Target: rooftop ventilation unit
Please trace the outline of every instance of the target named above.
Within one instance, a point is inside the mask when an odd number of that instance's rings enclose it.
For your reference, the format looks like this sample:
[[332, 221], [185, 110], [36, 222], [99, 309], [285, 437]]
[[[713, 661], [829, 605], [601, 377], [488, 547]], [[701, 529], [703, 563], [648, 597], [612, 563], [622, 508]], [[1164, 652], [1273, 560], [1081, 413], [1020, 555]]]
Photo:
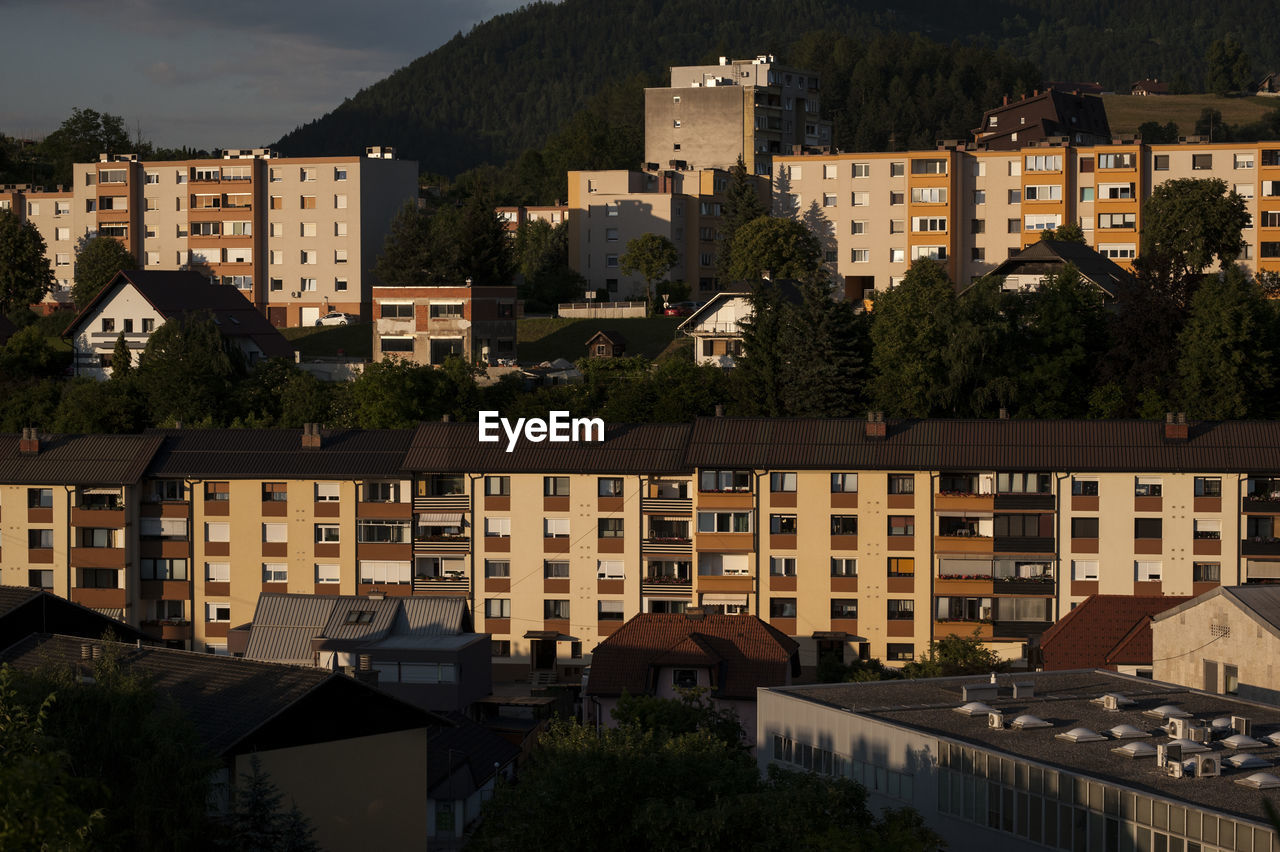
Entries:
[[1180, 763], [1182, 758], [1182, 751], [1181, 746], [1175, 743], [1161, 744], [1156, 746], [1156, 764], [1157, 768], [1163, 768], [1172, 763]]
[[1169, 726], [1170, 736], [1175, 739], [1192, 739], [1190, 733], [1192, 726], [1190, 719], [1186, 718], [1171, 718]]
[[1247, 736], [1251, 736], [1252, 726], [1252, 721], [1246, 717], [1234, 715], [1230, 717], [1230, 727], [1235, 733]]
[[1207, 725], [1190, 725], [1188, 732], [1188, 738], [1195, 742], [1201, 743], [1206, 745], [1212, 742], [1212, 737], [1211, 728]]
[[993, 711], [988, 714], [988, 727], [994, 729], [1002, 730], [1004, 727], [1004, 714], [999, 711]]
[[1131, 759], [1149, 757], [1157, 754], [1157, 747], [1149, 743], [1133, 741], [1111, 750], [1112, 752]]
[[1107, 735], [1114, 739], [1130, 739], [1150, 737], [1150, 733], [1128, 724], [1120, 724], [1108, 730]]
[[1221, 765], [1217, 755], [1207, 754], [1200, 754], [1195, 756], [1195, 777], [1199, 778], [1214, 777], [1220, 776], [1221, 772]]
[[1257, 772], [1245, 778], [1235, 780], [1237, 784], [1255, 789], [1271, 789], [1280, 787], [1280, 778], [1273, 774], [1264, 772]]
[[1055, 738], [1074, 743], [1101, 741], [1106, 739], [1089, 728], [1083, 727], [1076, 727], [1067, 732], [1055, 735]]
[[1191, 714], [1183, 710], [1179, 706], [1172, 704], [1166, 704], [1144, 711], [1144, 715], [1154, 718], [1165, 720], [1179, 718], [1189, 718]]
[[1271, 767], [1273, 763], [1256, 755], [1244, 753], [1239, 753], [1226, 758], [1223, 762], [1237, 769], [1259, 769]]
[[1167, 762], [1164, 768], [1169, 777], [1177, 779], [1183, 778], [1186, 772], [1186, 768], [1181, 760]]
[[1022, 714], [1015, 718], [1009, 727], [1016, 729], [1032, 729], [1037, 728], [1052, 727], [1052, 724], [1033, 715], [1029, 714]]
[[1232, 730], [1232, 717], [1222, 716], [1213, 719], [1209, 724], [1215, 733], [1219, 733]]
[[955, 708], [955, 711], [969, 716], [986, 715], [995, 712], [993, 708], [983, 702], [971, 701], [959, 707]]
[[987, 683], [981, 683], [977, 684], [968, 684], [962, 685], [961, 689], [962, 695], [965, 701], [974, 701], [982, 699], [993, 698], [998, 697], [998, 686]]
[[1222, 744], [1229, 748], [1236, 750], [1244, 750], [1264, 748], [1267, 744], [1244, 734], [1234, 734], [1222, 740]]

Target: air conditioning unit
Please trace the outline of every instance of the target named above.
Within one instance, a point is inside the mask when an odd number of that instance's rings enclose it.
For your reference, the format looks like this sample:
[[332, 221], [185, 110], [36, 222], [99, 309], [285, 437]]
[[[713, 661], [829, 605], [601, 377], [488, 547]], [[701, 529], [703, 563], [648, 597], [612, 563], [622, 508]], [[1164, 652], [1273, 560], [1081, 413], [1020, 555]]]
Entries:
[[1217, 755], [1212, 755], [1200, 754], [1195, 756], [1195, 777], [1199, 778], [1210, 777], [1219, 777], [1221, 768], [1220, 762]]
[[1184, 718], [1175, 718], [1170, 720], [1170, 734], [1173, 739], [1190, 739], [1191, 720]]
[[1189, 733], [1188, 738], [1197, 743], [1208, 744], [1212, 742], [1211, 727], [1207, 725], [1194, 725], [1189, 727]]
[[1003, 729], [1004, 725], [1004, 714], [999, 711], [993, 711], [988, 714], [988, 726], [993, 729]]
[[1231, 725], [1233, 733], [1241, 734], [1245, 736], [1251, 736], [1252, 723], [1250, 718], [1240, 716], [1231, 716]]
[[1185, 768], [1181, 760], [1177, 760], [1168, 762], [1165, 768], [1169, 777], [1174, 778], [1183, 778], [1185, 773]]
[[299, 291], [291, 291], [290, 296], [293, 298], [297, 298], [301, 297], [301, 292]]
[[1119, 711], [1119, 705], [1118, 696], [1111, 694], [1105, 694], [1103, 697], [1103, 706], [1104, 710], [1113, 711]]
[[1168, 747], [1164, 744], [1158, 744], [1156, 747], [1156, 759], [1155, 763], [1157, 769], [1163, 769], [1168, 761]]

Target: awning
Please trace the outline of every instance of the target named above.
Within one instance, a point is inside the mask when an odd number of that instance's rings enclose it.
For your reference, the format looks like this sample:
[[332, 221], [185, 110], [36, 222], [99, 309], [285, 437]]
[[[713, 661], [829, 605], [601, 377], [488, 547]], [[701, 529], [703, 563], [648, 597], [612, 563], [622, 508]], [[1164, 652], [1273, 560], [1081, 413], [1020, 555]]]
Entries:
[[92, 487], [88, 488], [81, 488], [80, 493], [84, 495], [97, 495], [120, 496], [122, 490], [118, 487]]
[[419, 512], [417, 516], [419, 523], [424, 524], [453, 525], [461, 525], [463, 518], [463, 513], [458, 513]]
[[1255, 579], [1280, 579], [1280, 561], [1265, 561], [1250, 559], [1246, 562], [1246, 578], [1250, 580]]
[[747, 595], [743, 594], [732, 595], [730, 594], [701, 594], [701, 600], [702, 604], [709, 605], [746, 605], [748, 601]]
[[125, 614], [123, 608], [91, 608], [95, 611], [103, 615], [120, 621], [124, 620]]
[[570, 636], [554, 631], [544, 631], [530, 630], [523, 635], [525, 639], [546, 640], [561, 642], [565, 641], [572, 642], [580, 641], [575, 637]]
[[815, 640], [848, 641], [854, 641], [859, 642], [866, 641], [863, 637], [849, 633], [845, 631], [815, 631], [811, 634], [811, 638]]

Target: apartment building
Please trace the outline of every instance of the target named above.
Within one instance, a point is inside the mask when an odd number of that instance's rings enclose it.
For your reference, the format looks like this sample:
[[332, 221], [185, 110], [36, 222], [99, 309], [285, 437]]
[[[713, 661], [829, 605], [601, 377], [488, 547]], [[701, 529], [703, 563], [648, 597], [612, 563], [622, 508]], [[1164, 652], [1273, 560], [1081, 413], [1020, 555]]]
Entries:
[[650, 171], [662, 168], [731, 169], [741, 156], [751, 174], [770, 176], [775, 155], [831, 149], [833, 122], [820, 118], [820, 78], [814, 72], [779, 65], [770, 54], [751, 59], [731, 61], [721, 56], [717, 65], [671, 67], [670, 86], [645, 89], [645, 157]]
[[1039, 144], [1006, 151], [955, 143], [930, 151], [787, 156], [775, 157], [775, 209], [817, 225], [828, 242], [828, 264], [852, 295], [890, 288], [901, 280], [913, 259], [928, 258], [944, 263], [953, 281], [962, 286], [992, 271], [1006, 258], [1038, 239], [1044, 230], [1078, 222], [1090, 246], [1129, 270], [1140, 249], [1142, 203], [1162, 182], [1182, 178], [1219, 178], [1244, 199], [1252, 222], [1242, 235], [1246, 245], [1240, 260], [1252, 270], [1280, 271], [1280, 143], [1191, 143], [1152, 146], [1121, 138], [1108, 145], [1078, 145], [1068, 137], [1050, 137]]
[[395, 356], [420, 365], [441, 365], [449, 357], [456, 356], [473, 363], [495, 364], [516, 357], [517, 290], [513, 285], [475, 284], [469, 278], [459, 285], [377, 286], [372, 287], [374, 326], [372, 358], [376, 361], [386, 356]]
[[88, 233], [118, 238], [147, 270], [198, 269], [224, 285], [236, 287], [277, 326], [309, 325], [329, 310], [370, 315], [371, 271], [393, 218], [402, 205], [417, 198], [417, 163], [395, 160], [393, 149], [374, 147], [363, 157], [281, 158], [268, 149], [228, 149], [218, 158], [177, 161], [143, 161], [131, 154], [102, 154], [96, 163], [75, 163], [73, 187], [55, 192], [10, 189], [4, 200], [42, 232], [60, 288], [72, 285], [75, 242]]
[[635, 613], [752, 613], [799, 642], [801, 663], [813, 667], [822, 653], [905, 663], [942, 635], [978, 635], [1005, 658], [1023, 659], [1026, 644], [1089, 595], [1190, 596], [1224, 585], [1270, 581], [1280, 576], [1280, 423], [1031, 421], [744, 420], [714, 417], [683, 425], [611, 425], [600, 442], [482, 442], [476, 423], [428, 423], [413, 431], [273, 430], [183, 430], [125, 437], [11, 435], [0, 442], [0, 498], [4, 523], [0, 584], [41, 586], [198, 648], [223, 649], [230, 626], [250, 622], [259, 593], [437, 595], [469, 597], [478, 631], [492, 634], [496, 679], [577, 678], [595, 646]]
[[514, 238], [519, 228], [523, 224], [539, 221], [545, 221], [554, 228], [568, 220], [568, 206], [558, 202], [552, 205], [539, 205], [505, 206], [495, 208], [495, 213], [502, 222], [508, 235]]
[[[723, 218], [723, 202], [731, 177], [725, 169], [704, 169], [689, 171], [569, 171], [569, 266], [585, 278], [593, 290], [606, 290], [612, 300], [644, 299], [646, 281], [638, 275], [625, 276], [618, 265], [629, 241], [648, 233], [664, 236], [675, 244], [680, 259], [666, 278], [686, 281], [698, 298], [707, 299], [720, 288], [715, 267]], [[768, 198], [768, 179], [758, 178], [756, 186], [763, 202]]]
[[46, 243], [46, 254], [55, 276], [55, 290], [45, 298], [51, 309], [58, 304], [70, 304], [73, 282], [73, 269], [76, 241], [83, 232], [76, 227], [73, 211], [74, 196], [70, 189], [60, 186], [48, 188], [26, 184], [0, 185], [0, 211], [10, 211], [22, 221], [30, 222], [40, 232]]

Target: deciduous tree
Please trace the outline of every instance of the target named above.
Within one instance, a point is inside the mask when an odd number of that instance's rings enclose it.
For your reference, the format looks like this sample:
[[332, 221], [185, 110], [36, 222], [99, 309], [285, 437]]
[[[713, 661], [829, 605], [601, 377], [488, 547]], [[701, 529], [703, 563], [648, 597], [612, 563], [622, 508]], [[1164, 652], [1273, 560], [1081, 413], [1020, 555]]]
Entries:
[[972, 636], [962, 636], [951, 634], [938, 640], [931, 641], [926, 651], [922, 653], [919, 659], [903, 666], [902, 673], [904, 677], [912, 678], [931, 677], [943, 677], [970, 674], [983, 674], [1002, 671], [1008, 667], [1008, 663], [1001, 660], [998, 654], [985, 646], [976, 629]]
[[192, 312], [170, 318], [152, 334], [141, 356], [136, 370], [138, 383], [147, 396], [153, 422], [159, 424], [180, 421], [190, 424], [224, 425], [228, 419], [228, 402], [231, 397], [233, 384], [246, 375], [240, 351], [228, 344], [207, 312]]
[[944, 405], [950, 364], [946, 352], [955, 324], [955, 291], [942, 266], [933, 261], [922, 259], [914, 261], [899, 287], [876, 294], [873, 306], [871, 332], [874, 374], [871, 383], [871, 397], [876, 408], [892, 415], [907, 417], [929, 417]]
[[15, 309], [40, 301], [54, 285], [55, 279], [47, 258], [45, 241], [31, 222], [21, 222], [15, 214], [7, 210], [0, 210], [0, 315], [7, 314]]
[[802, 222], [790, 218], [760, 217], [744, 224], [736, 231], [730, 248], [731, 256], [730, 277], [737, 281], [757, 281], [767, 274], [773, 279], [805, 279], [819, 271], [822, 257], [819, 242]]
[[669, 238], [658, 234], [647, 233], [628, 241], [625, 253], [619, 259], [619, 269], [626, 275], [638, 274], [646, 281], [646, 311], [650, 310], [654, 302], [654, 285], [666, 276], [679, 260], [678, 250]]
[[83, 309], [120, 271], [138, 269], [138, 262], [119, 240], [111, 237], [94, 236], [83, 240], [77, 247], [75, 273], [72, 297], [78, 309]]
[[1233, 263], [1243, 250], [1242, 230], [1251, 222], [1244, 200], [1219, 179], [1175, 179], [1158, 185], [1142, 207], [1141, 251], [1134, 267], [1149, 286], [1163, 293], [1177, 305], [1184, 308], [1189, 303], [1197, 278], [1215, 262], [1224, 267]]

